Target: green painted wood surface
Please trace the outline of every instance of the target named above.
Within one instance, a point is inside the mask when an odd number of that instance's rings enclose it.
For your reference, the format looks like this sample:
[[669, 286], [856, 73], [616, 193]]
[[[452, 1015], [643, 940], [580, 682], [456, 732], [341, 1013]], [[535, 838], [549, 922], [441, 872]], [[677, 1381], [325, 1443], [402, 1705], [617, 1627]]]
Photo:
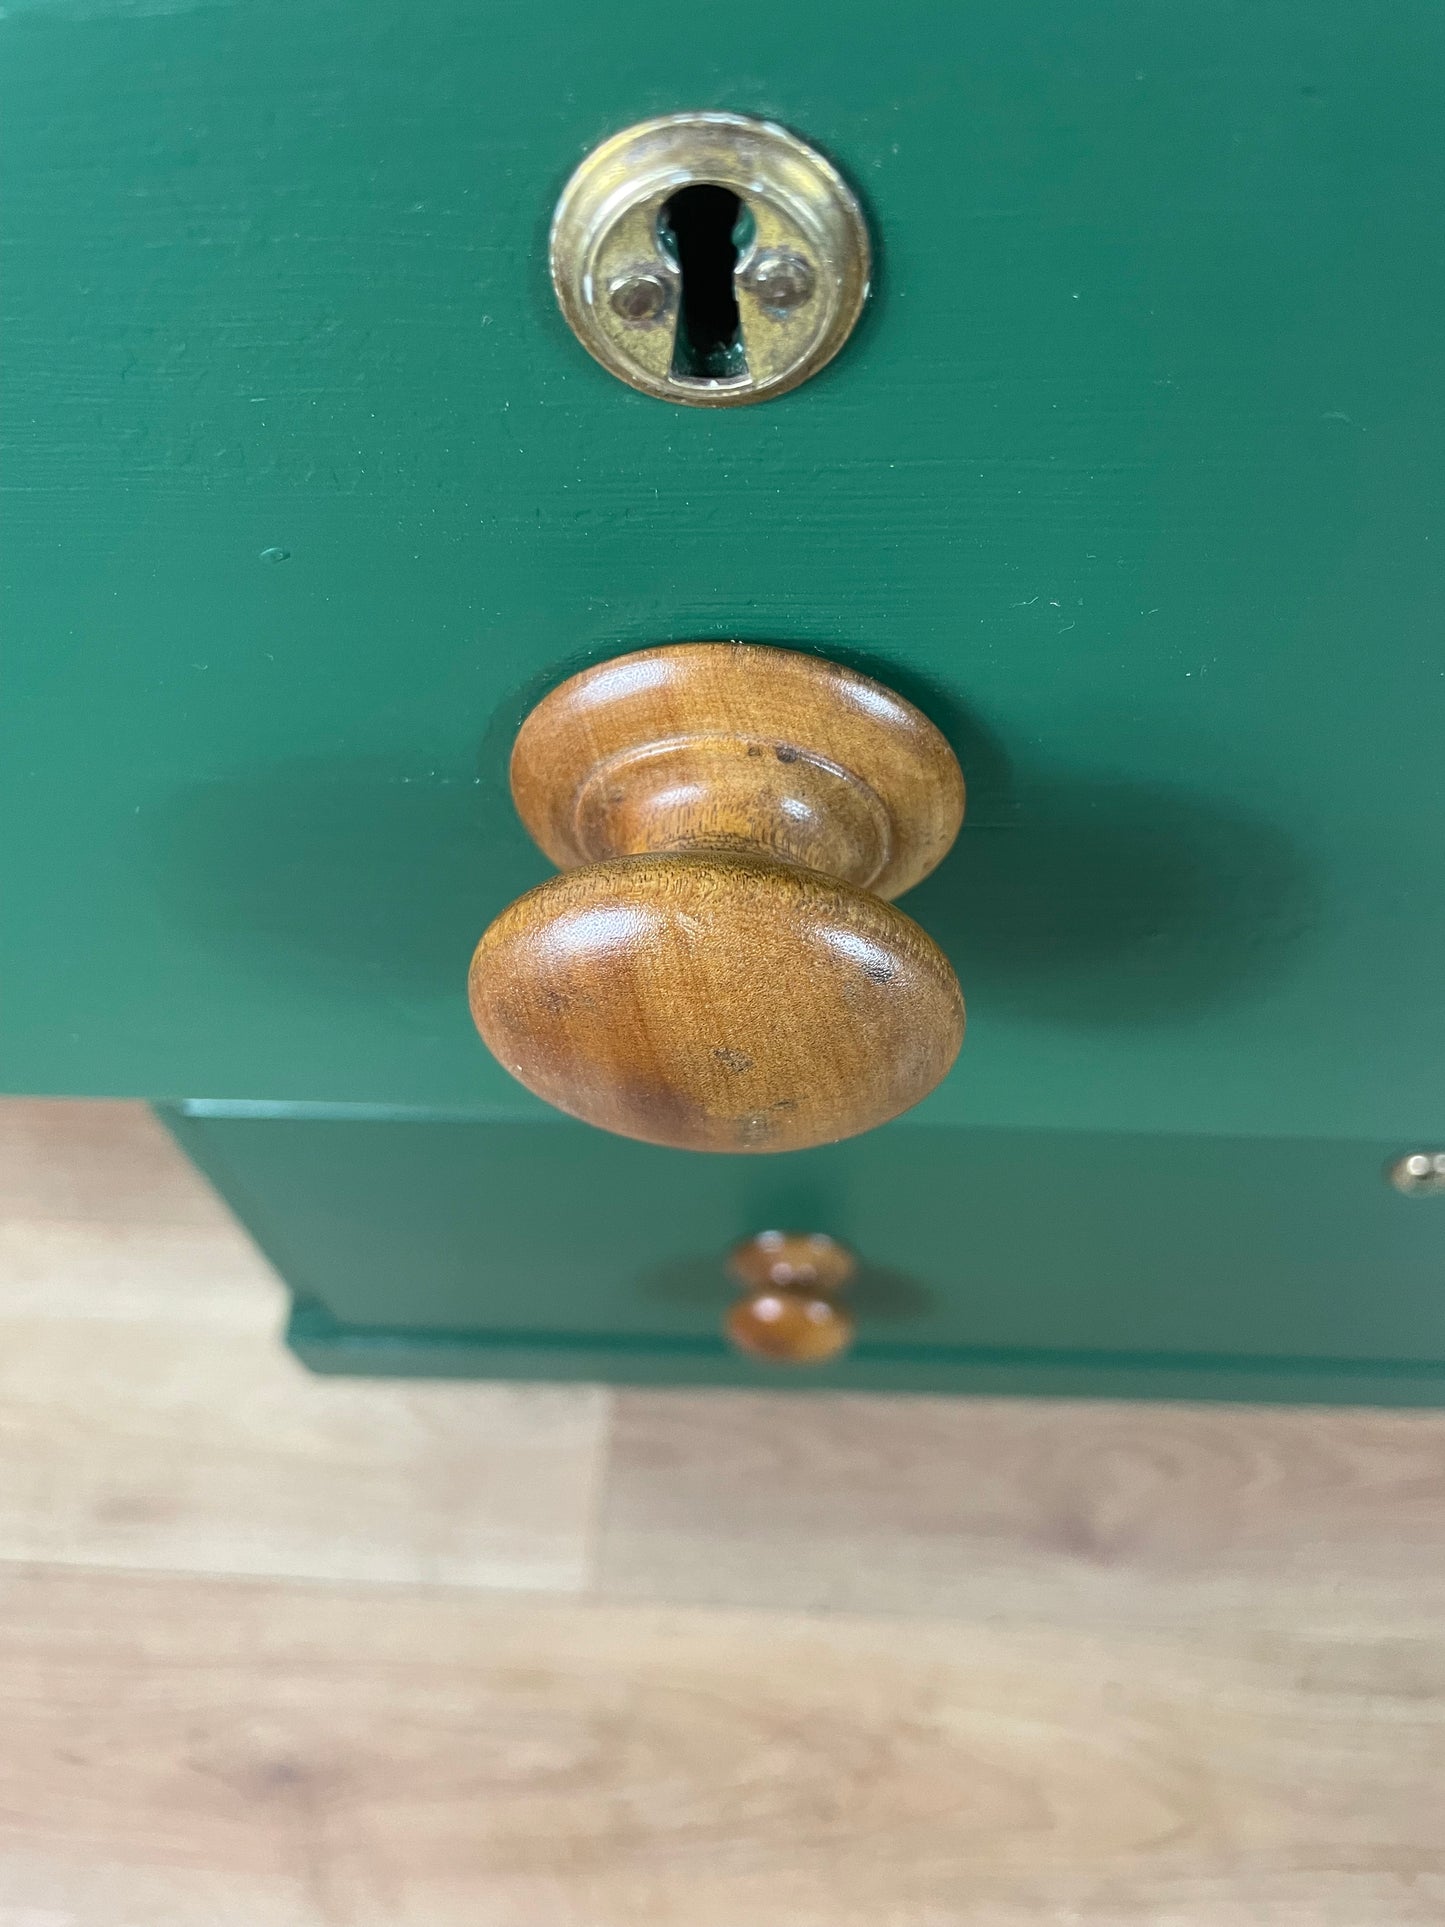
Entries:
[[[307, 1362], [328, 1370], [689, 1382], [1439, 1403], [1445, 1400], [1445, 1302], [1438, 1263], [1445, 1199], [1407, 1200], [1380, 1183], [1380, 1144], [888, 1128], [847, 1145], [773, 1160], [694, 1157], [611, 1139], [566, 1122], [532, 1124], [251, 1118], [164, 1112], [165, 1121], [242, 1217], [298, 1296], [291, 1339]], [[858, 1346], [849, 1359], [815, 1372], [768, 1368], [731, 1355], [719, 1329], [732, 1295], [721, 1261], [734, 1241], [777, 1223], [831, 1231], [859, 1251]]]
[[[461, 990], [469, 946], [499, 904], [542, 873], [501, 788], [509, 737], [534, 694], [581, 662], [655, 639], [734, 635], [821, 648], [888, 676], [949, 728], [974, 782], [974, 811], [954, 859], [910, 902], [958, 962], [973, 1020], [960, 1067], [921, 1115], [932, 1124], [1408, 1141], [1438, 1128], [1445, 999], [1442, 364], [1445, 13], [1435, 1], [980, 0], [707, 9], [382, 0], [11, 0], [2, 19], [7, 245], [6, 687], [0, 760], [5, 992], [0, 1077], [9, 1089], [352, 1101], [539, 1115], [473, 1040]], [[786, 401], [731, 413], [677, 410], [629, 393], [588, 361], [556, 316], [544, 278], [545, 223], [558, 186], [592, 141], [640, 116], [696, 104], [772, 114], [829, 149], [867, 198], [881, 256], [877, 298], [836, 366]]]

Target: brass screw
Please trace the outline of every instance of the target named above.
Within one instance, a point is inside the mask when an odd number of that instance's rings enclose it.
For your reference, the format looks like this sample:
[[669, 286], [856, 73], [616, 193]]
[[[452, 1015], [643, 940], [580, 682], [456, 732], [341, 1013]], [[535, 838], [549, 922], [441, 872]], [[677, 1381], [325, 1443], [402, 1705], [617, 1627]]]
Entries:
[[608, 290], [610, 307], [618, 317], [633, 325], [644, 325], [655, 321], [663, 315], [669, 304], [670, 290], [667, 282], [657, 274], [639, 270], [622, 275], [612, 282]]
[[745, 271], [746, 284], [756, 295], [767, 312], [780, 316], [787, 315], [804, 305], [813, 296], [815, 275], [811, 264], [802, 256], [791, 251], [768, 250], [759, 254]]
[[1387, 1176], [1396, 1189], [1406, 1196], [1419, 1196], [1445, 1193], [1445, 1152], [1421, 1152], [1404, 1155], [1388, 1167]]

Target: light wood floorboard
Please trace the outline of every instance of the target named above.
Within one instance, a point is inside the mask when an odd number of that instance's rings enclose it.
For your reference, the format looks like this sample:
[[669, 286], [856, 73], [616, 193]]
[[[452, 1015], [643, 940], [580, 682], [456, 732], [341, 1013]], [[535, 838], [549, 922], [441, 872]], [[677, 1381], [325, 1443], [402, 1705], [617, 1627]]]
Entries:
[[1062, 1401], [770, 1397], [764, 1394], [623, 1394], [614, 1413], [598, 1582], [608, 1597], [1102, 1624], [1185, 1625], [1226, 1613], [1251, 1624], [1427, 1628], [1445, 1622], [1445, 1417], [1435, 1413]]
[[572, 1927], [732, 1927], [762, 1921], [825, 1927], [1057, 1922], [1339, 1923], [1437, 1920], [1445, 1903], [1445, 1846], [1437, 1829], [1445, 1747], [1435, 1698], [1442, 1686], [1439, 1643], [1141, 1635], [1015, 1625], [594, 1605], [494, 1595], [50, 1572], [15, 1573], [0, 1589], [6, 1771], [0, 1783], [0, 1853], [12, 1914], [27, 1907], [84, 1927], [323, 1927]]

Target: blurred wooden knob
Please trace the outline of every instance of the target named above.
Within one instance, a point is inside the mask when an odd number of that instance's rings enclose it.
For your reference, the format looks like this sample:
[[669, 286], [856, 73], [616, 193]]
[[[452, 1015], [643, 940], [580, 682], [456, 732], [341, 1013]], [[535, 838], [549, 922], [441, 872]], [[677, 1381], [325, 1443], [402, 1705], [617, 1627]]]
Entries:
[[512, 795], [528, 832], [563, 871], [506, 908], [481, 939], [470, 969], [471, 1010], [484, 1041], [513, 1076], [557, 1108], [621, 1135], [692, 1150], [768, 1153], [834, 1141], [874, 1127], [918, 1102], [950, 1069], [962, 1040], [965, 1013], [954, 972], [932, 939], [887, 900], [923, 878], [950, 848], [963, 817], [964, 781], [947, 742], [916, 709], [877, 683], [815, 656], [744, 644], [682, 644], [634, 653], [585, 671], [550, 693], [521, 726], [511, 764]]
[[750, 1355], [786, 1363], [820, 1363], [839, 1355], [851, 1343], [855, 1327], [851, 1314], [835, 1300], [857, 1269], [852, 1253], [825, 1234], [794, 1234], [769, 1230], [736, 1247], [729, 1259], [729, 1270], [746, 1291], [729, 1313], [725, 1327], [733, 1344]]

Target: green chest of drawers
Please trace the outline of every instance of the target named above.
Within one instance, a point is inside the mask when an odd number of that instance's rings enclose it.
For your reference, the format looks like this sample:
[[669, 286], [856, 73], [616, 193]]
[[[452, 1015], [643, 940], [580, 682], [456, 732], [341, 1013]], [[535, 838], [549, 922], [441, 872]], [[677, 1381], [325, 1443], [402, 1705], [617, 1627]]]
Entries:
[[[145, 1096], [163, 1111], [293, 1284], [298, 1348], [323, 1368], [779, 1382], [724, 1347], [720, 1252], [770, 1223], [828, 1230], [859, 1248], [858, 1345], [807, 1383], [1434, 1400], [1445, 1390], [1445, 1199], [1401, 1196], [1381, 1175], [1391, 1160], [1444, 1138], [1445, 393], [1442, 380], [1445, 16], [1432, 4], [917, 4], [688, 11], [278, 0], [178, 7], [22, 0], [3, 19], [9, 299], [0, 1077], [9, 1090]], [[523, 715], [561, 677], [624, 650], [691, 638], [780, 642], [866, 670], [917, 702], [949, 736], [970, 779], [970, 816], [950, 857], [906, 902], [959, 969], [970, 1033], [954, 1072], [914, 1113], [852, 1143], [775, 1158], [700, 1157], [620, 1141], [554, 1117], [478, 1045], [462, 991], [470, 947], [495, 911], [549, 871], [510, 808], [506, 756]], [[766, 115], [816, 141], [861, 194], [878, 256], [874, 291], [847, 349], [806, 387], [756, 407], [690, 410], [631, 391], [586, 357], [559, 315], [546, 275], [547, 221], [565, 179], [597, 140], [643, 117], [696, 107]]]

